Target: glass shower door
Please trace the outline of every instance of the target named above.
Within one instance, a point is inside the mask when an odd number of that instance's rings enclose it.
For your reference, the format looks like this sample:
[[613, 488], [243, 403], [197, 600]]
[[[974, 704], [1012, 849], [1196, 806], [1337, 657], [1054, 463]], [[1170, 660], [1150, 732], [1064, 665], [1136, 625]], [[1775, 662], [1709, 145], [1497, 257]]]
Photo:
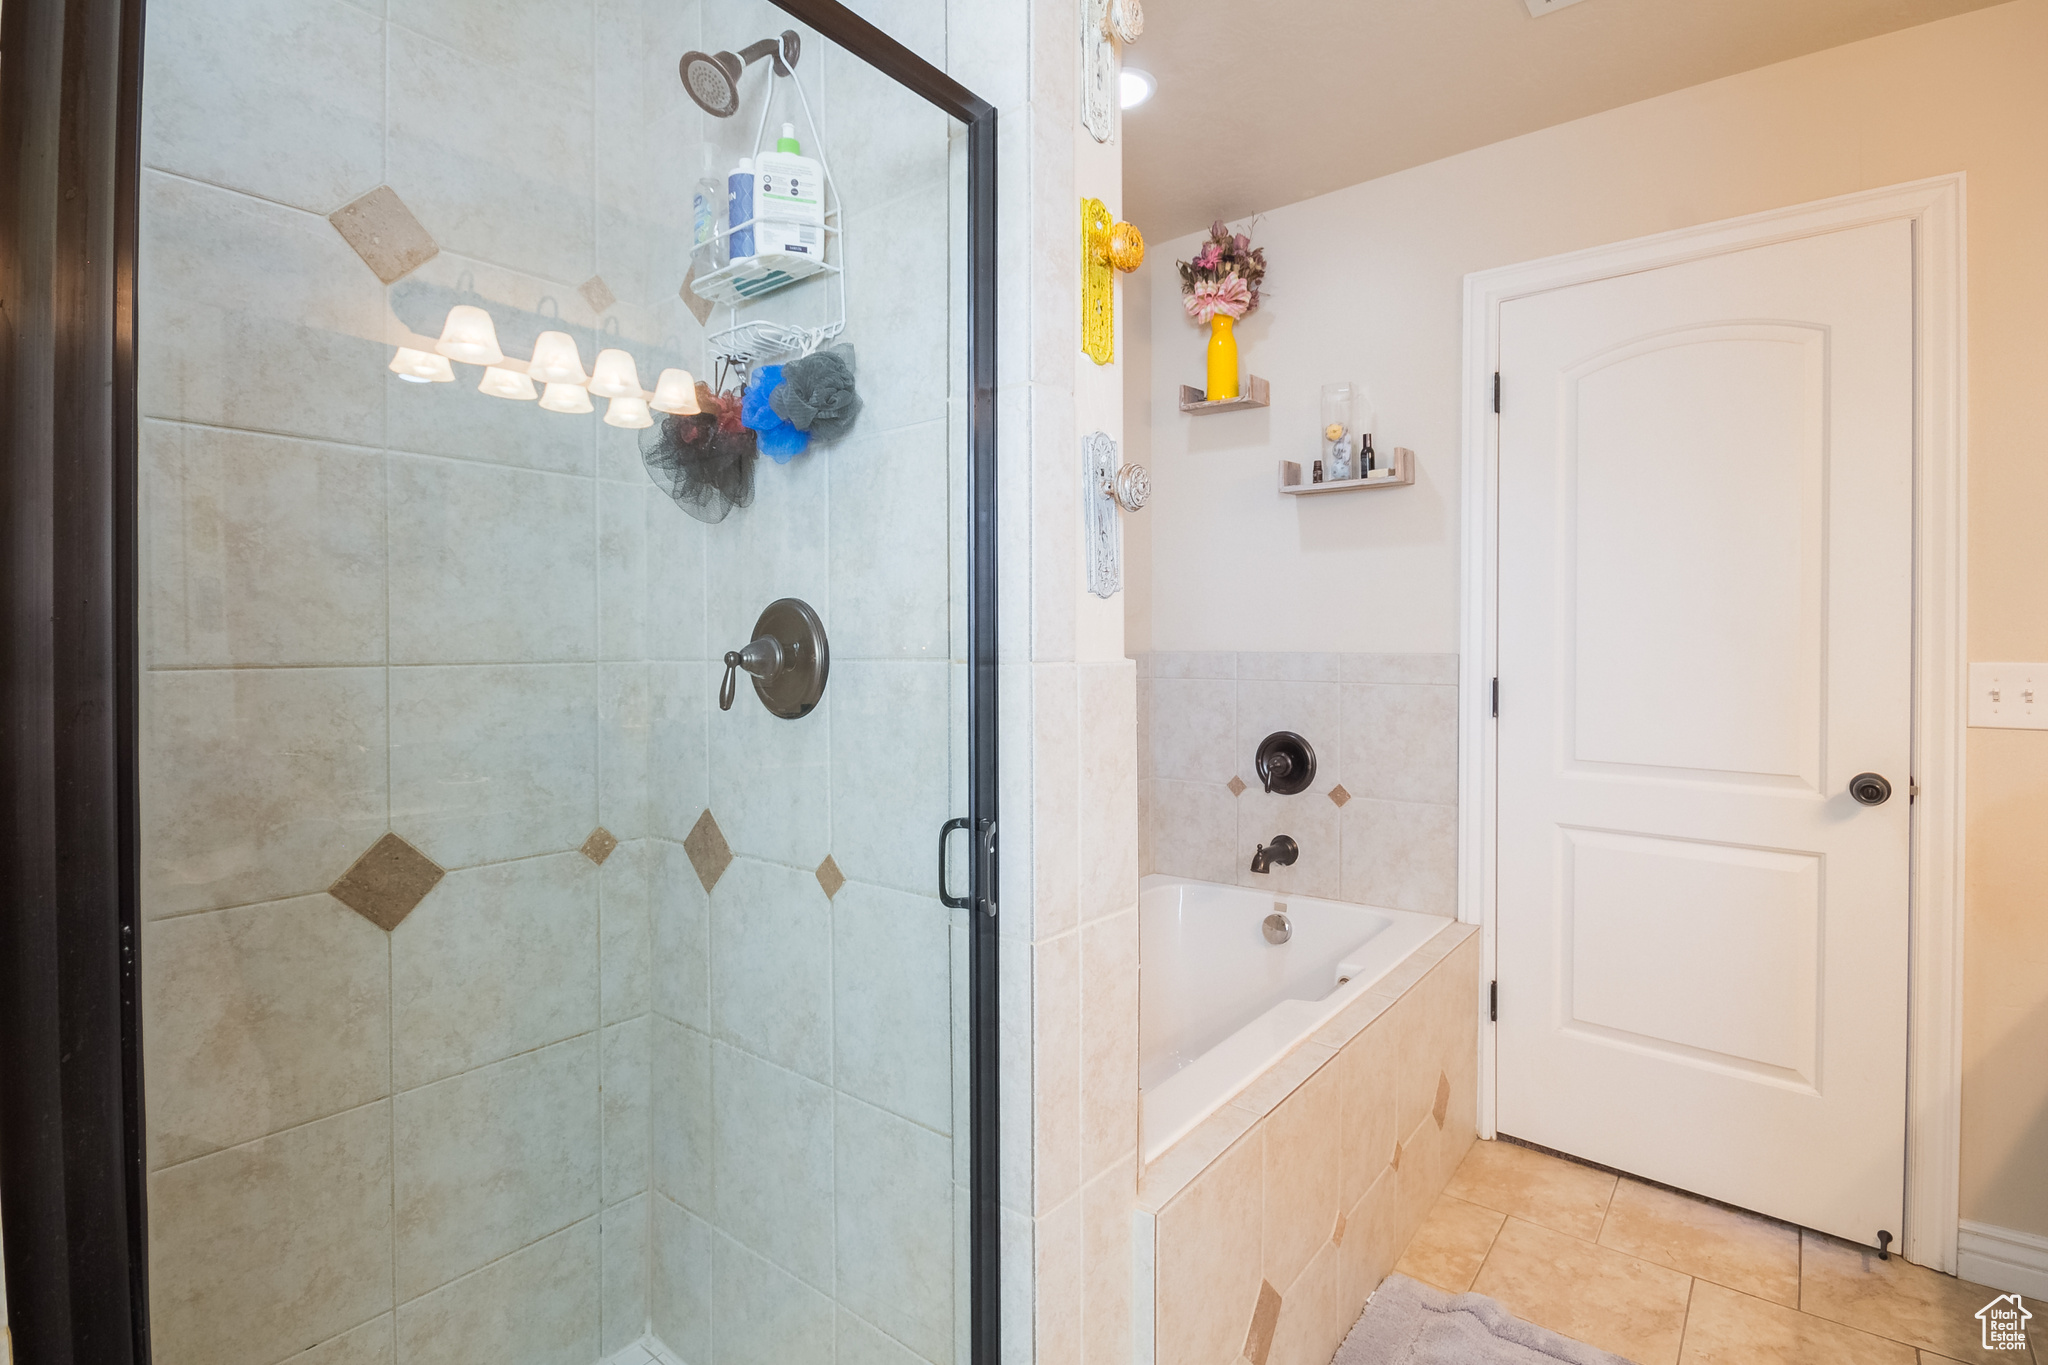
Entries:
[[[159, 1], [147, 31], [139, 253], [141, 954], [151, 1340], [158, 1365], [923, 1361], [967, 1365], [971, 1330], [970, 968], [977, 923], [941, 899], [932, 850], [943, 823], [970, 810], [969, 226], [964, 125], [780, 8], [750, 0]], [[814, 224], [787, 177], [817, 162]], [[897, 36], [939, 54], [938, 29]]]

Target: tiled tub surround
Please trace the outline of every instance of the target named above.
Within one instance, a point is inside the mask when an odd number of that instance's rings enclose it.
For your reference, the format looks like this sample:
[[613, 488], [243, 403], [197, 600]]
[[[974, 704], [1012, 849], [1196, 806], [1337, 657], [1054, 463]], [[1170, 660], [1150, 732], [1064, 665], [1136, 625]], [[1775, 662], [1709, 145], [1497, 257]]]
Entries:
[[[1262, 652], [1152, 652], [1139, 657], [1140, 838], [1144, 871], [1451, 916], [1457, 909], [1457, 656], [1449, 654], [1357, 654]], [[1289, 797], [1263, 792], [1252, 759], [1260, 740], [1278, 729], [1301, 733], [1317, 753], [1317, 774], [1309, 790]], [[1255, 848], [1280, 833], [1292, 834], [1301, 848], [1297, 862], [1259, 875], [1248, 870]]]
[[1326, 1365], [1375, 1287], [1396, 1262], [1476, 1138], [1480, 941], [1476, 926], [1451, 923], [1393, 973], [1143, 1171], [1136, 1215], [1137, 1361], [1167, 1365]]
[[[150, 15], [139, 285], [142, 424], [144, 986], [153, 1331], [160, 1365], [587, 1365], [655, 1331], [683, 1361], [955, 1360], [958, 1203], [955, 1010], [965, 947], [930, 887], [930, 834], [948, 811], [956, 685], [948, 381], [946, 121], [920, 104], [899, 122], [878, 76], [805, 34], [813, 107], [862, 110], [864, 138], [836, 151], [858, 260], [847, 297], [868, 408], [846, 441], [760, 472], [757, 503], [713, 528], [688, 519], [647, 480], [632, 432], [479, 395], [468, 382], [414, 387], [384, 371], [394, 333], [434, 328], [458, 285], [490, 302], [508, 350], [531, 342], [510, 319], [560, 318], [593, 360], [598, 335], [635, 353], [644, 382], [669, 363], [699, 368], [699, 326], [678, 297], [693, 169], [653, 175], [703, 134], [673, 65], [682, 50], [734, 48], [788, 22], [768, 5], [491, 0], [358, 6], [336, 0], [163, 0]], [[717, 659], [779, 595], [809, 599], [833, 632], [832, 690], [803, 722], [775, 721], [750, 696], [716, 711]], [[324, 216], [387, 183], [438, 242], [438, 256], [386, 287]], [[405, 842], [391, 875], [343, 877], [388, 834]], [[938, 9], [900, 21], [944, 55]]]

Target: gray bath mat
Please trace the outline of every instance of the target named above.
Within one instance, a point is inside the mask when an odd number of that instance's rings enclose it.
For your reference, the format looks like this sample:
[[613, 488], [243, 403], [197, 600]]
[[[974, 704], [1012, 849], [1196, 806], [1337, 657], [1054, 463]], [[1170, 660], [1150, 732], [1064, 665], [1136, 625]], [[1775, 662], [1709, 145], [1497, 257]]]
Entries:
[[1332, 1361], [1332, 1365], [1552, 1365], [1632, 1365], [1624, 1358], [1580, 1343], [1511, 1316], [1498, 1302], [1477, 1293], [1448, 1295], [1400, 1274], [1390, 1275], [1380, 1286]]

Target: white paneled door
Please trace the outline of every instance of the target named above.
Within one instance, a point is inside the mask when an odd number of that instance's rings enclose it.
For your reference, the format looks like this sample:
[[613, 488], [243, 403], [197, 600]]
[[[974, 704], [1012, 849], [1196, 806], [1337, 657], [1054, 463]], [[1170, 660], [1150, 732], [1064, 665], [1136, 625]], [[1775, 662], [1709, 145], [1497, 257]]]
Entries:
[[1503, 1133], [1869, 1245], [1901, 1230], [1905, 1154], [1912, 645], [1914, 310], [1912, 225], [1902, 220], [1805, 237], [1513, 299], [1501, 307], [1498, 805], [1498, 1127]]

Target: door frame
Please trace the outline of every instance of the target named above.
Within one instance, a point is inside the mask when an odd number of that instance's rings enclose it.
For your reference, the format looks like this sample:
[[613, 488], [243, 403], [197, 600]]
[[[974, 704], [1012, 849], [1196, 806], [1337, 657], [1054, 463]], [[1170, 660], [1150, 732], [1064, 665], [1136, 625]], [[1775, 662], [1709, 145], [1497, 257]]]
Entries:
[[[1498, 638], [1499, 436], [1495, 405], [1502, 304], [1526, 295], [1859, 226], [1904, 219], [1912, 224], [1916, 281], [1912, 777], [1918, 786], [1911, 821], [1905, 1218], [1901, 1248], [1907, 1259], [1951, 1274], [1956, 1270], [1959, 1208], [1966, 640], [1965, 176], [1958, 173], [1787, 207], [1471, 274], [1465, 277], [1462, 475], [1461, 651], [1459, 707], [1459, 918], [1482, 926], [1482, 953], [1488, 976], [1497, 980], [1497, 739], [1492, 709]], [[1495, 1137], [1498, 1060], [1494, 1028], [1480, 1028], [1480, 1134]]]

